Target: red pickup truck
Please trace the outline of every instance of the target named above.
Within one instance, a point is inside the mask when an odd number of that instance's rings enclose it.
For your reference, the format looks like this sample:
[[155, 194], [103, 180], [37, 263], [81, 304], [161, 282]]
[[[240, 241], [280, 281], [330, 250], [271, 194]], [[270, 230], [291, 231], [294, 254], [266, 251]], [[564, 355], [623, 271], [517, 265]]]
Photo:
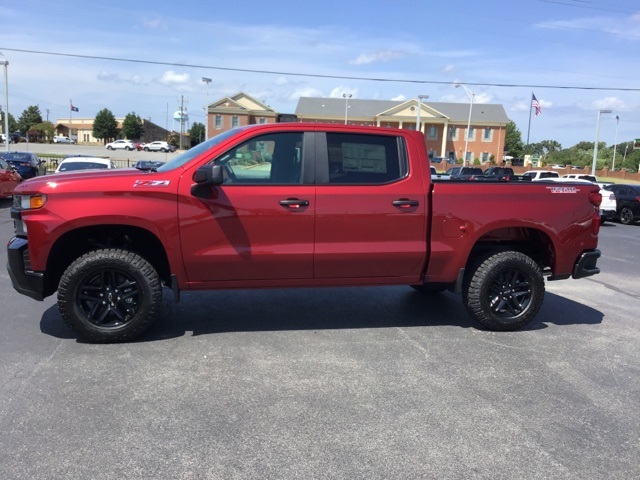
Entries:
[[62, 173], [30, 179], [16, 187], [12, 212], [16, 233], [8, 245], [8, 270], [15, 290], [38, 300], [56, 293], [61, 317], [83, 339], [96, 342], [130, 341], [149, 327], [162, 304], [162, 286], [171, 288], [176, 302], [183, 290], [246, 288], [374, 285], [408, 285], [422, 292], [449, 290], [460, 293], [469, 314], [490, 330], [514, 330], [532, 321], [543, 301], [545, 281], [597, 274], [600, 188], [582, 183], [432, 182], [423, 134], [409, 130], [297, 123], [277, 123], [242, 127], [220, 134], [185, 152], [155, 170], [124, 169]]

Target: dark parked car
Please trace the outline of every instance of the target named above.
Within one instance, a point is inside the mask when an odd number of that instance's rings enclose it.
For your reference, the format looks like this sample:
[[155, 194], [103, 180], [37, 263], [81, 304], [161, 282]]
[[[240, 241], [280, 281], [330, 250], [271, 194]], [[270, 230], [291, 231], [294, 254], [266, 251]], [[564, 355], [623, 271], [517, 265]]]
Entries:
[[453, 167], [448, 169], [444, 174], [449, 175], [451, 180], [470, 180], [475, 178], [473, 177], [483, 176], [484, 172], [480, 167]]
[[7, 197], [13, 195], [13, 191], [17, 185], [21, 182], [22, 178], [13, 166], [9, 165], [6, 161], [0, 158], [0, 197]]
[[604, 187], [606, 190], [611, 191], [615, 194], [617, 204], [616, 213], [616, 217], [622, 224], [630, 224], [636, 222], [640, 217], [640, 185], [628, 184], [612, 184]]
[[134, 164], [134, 168], [136, 168], [142, 170], [155, 170], [159, 167], [163, 165], [164, 165], [165, 162], [160, 161], [140, 160]]
[[0, 157], [2, 158], [16, 169], [22, 178], [24, 180], [43, 174], [42, 165], [44, 162], [39, 159], [34, 153], [26, 152], [1, 152]]

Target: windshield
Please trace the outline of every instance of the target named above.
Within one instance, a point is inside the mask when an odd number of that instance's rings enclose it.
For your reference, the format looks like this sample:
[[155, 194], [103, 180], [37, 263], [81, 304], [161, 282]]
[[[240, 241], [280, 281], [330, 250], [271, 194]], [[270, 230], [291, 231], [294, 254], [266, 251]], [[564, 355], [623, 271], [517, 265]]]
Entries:
[[202, 143], [199, 144], [176, 157], [157, 169], [160, 172], [169, 171], [184, 165], [194, 158], [209, 150], [218, 144], [237, 134], [239, 132], [252, 126], [244, 126], [242, 127], [238, 127], [222, 133], [211, 138]]

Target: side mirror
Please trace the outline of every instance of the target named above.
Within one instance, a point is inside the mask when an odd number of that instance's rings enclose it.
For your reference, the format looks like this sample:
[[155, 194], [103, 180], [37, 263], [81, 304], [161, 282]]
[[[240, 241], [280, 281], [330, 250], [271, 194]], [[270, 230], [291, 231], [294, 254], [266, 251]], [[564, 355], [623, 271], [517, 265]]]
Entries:
[[217, 186], [222, 184], [224, 180], [222, 167], [219, 165], [206, 165], [198, 168], [192, 178], [195, 183], [191, 188], [191, 194], [196, 197], [205, 198], [209, 198], [211, 195], [211, 187]]

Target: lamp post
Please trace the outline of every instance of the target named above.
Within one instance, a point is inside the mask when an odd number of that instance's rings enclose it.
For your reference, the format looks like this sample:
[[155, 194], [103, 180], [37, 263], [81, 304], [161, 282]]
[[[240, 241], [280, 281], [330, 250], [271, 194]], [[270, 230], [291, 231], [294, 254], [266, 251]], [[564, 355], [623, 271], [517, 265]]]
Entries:
[[417, 131], [421, 131], [421, 116], [422, 100], [425, 100], [429, 98], [429, 95], [419, 95], [418, 98], [419, 102], [418, 103], [418, 107], [417, 118], [416, 127]]
[[596, 167], [596, 163], [598, 148], [600, 121], [601, 114], [605, 114], [612, 113], [612, 110], [608, 109], [598, 109], [597, 120], [596, 133], [594, 149], [592, 166], [591, 175], [595, 175]]
[[467, 87], [463, 83], [458, 83], [454, 85], [457, 88], [462, 87], [470, 98], [470, 103], [468, 120], [467, 127], [465, 135], [465, 146], [463, 160], [463, 166], [466, 166], [468, 149], [468, 142], [473, 105], [475, 94]]
[[8, 92], [8, 76], [7, 71], [9, 62], [6, 60], [0, 60], [0, 65], [4, 65], [4, 73], [5, 95], [5, 106], [4, 121], [5, 141], [5, 145], [6, 153], [10, 151], [9, 143], [10, 143], [9, 123]]
[[620, 116], [616, 115], [616, 125], [614, 141], [614, 150], [612, 164], [612, 171], [615, 171], [615, 163], [617, 144], [617, 137], [618, 129], [619, 117]]
[[202, 77], [202, 83], [203, 81], [206, 85], [206, 95], [205, 116], [205, 140], [209, 138], [208, 131], [209, 118], [208, 111], [208, 104], [209, 106], [208, 97], [209, 85], [212, 81], [212, 79], [208, 77]]
[[347, 124], [348, 116], [348, 101], [352, 96], [352, 94], [346, 94], [346, 93], [342, 95], [345, 100], [345, 122], [344, 120], [345, 125]]

